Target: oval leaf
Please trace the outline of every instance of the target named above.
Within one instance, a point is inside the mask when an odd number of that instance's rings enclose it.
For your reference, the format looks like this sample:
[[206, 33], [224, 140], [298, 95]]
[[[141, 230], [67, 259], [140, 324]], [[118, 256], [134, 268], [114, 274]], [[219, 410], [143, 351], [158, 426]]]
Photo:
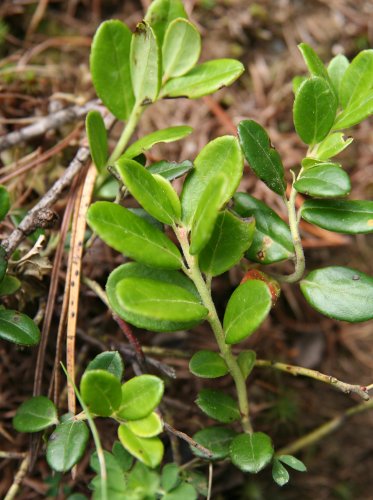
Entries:
[[274, 452], [272, 442], [269, 436], [261, 432], [257, 432], [250, 434], [241, 434], [233, 439], [230, 449], [231, 462], [244, 472], [257, 473], [267, 466], [271, 462]]
[[252, 120], [245, 120], [240, 122], [238, 128], [238, 132], [242, 149], [250, 167], [261, 180], [273, 191], [280, 195], [285, 193], [286, 184], [284, 176], [284, 168], [279, 154], [272, 146], [268, 135], [264, 129], [259, 124]]
[[338, 95], [339, 94], [341, 81], [349, 65], [348, 59], [342, 54], [338, 54], [329, 63], [327, 71], [331, 81]]
[[90, 65], [93, 83], [98, 95], [105, 105], [118, 119], [123, 120], [127, 119], [134, 105], [134, 96], [132, 88], [130, 70], [130, 49], [132, 34], [128, 27], [119, 20], [110, 20], [102, 23], [96, 32], [92, 44], [90, 60]]
[[51, 468], [56, 471], [63, 472], [70, 470], [73, 466], [79, 462], [83, 455], [89, 438], [89, 431], [87, 425], [81, 421], [69, 421], [59, 424], [49, 438], [47, 446], [46, 457], [48, 463]]
[[145, 19], [151, 26], [155, 33], [159, 47], [162, 47], [165, 33], [169, 25], [174, 19], [181, 18], [188, 18], [181, 0], [154, 0], [149, 7]]
[[237, 358], [237, 362], [245, 379], [248, 377], [255, 365], [256, 359], [256, 355], [255, 351], [249, 350], [244, 351], [240, 352]]
[[344, 133], [339, 132], [328, 135], [319, 145], [317, 151], [316, 156], [318, 160], [326, 160], [335, 156], [344, 150], [353, 140], [353, 138], [344, 139]]
[[145, 220], [123, 207], [110, 202], [96, 202], [89, 208], [87, 218], [90, 226], [106, 244], [118, 251], [145, 264], [168, 269], [177, 269], [181, 268], [181, 256], [179, 251], [175, 245], [159, 230]]
[[305, 43], [300, 43], [298, 47], [303, 57], [309, 71], [313, 75], [322, 78], [328, 82], [330, 82], [329, 76], [327, 71], [322, 61], [312, 47]]
[[222, 423], [229, 423], [234, 421], [240, 419], [240, 414], [237, 402], [230, 396], [218, 390], [208, 389], [204, 389], [199, 392], [196, 403], [201, 410], [210, 417]]
[[8, 212], [10, 208], [10, 199], [9, 194], [7, 190], [4, 186], [0, 185], [0, 222], [4, 219]]
[[[215, 426], [203, 429], [194, 434], [193, 439], [199, 444], [203, 446], [212, 452], [212, 456], [208, 459], [217, 460], [221, 460], [225, 458], [229, 455], [230, 445], [233, 439], [238, 434], [230, 428]], [[191, 447], [192, 452], [198, 457], [206, 459], [206, 455], [201, 452], [197, 448]]]
[[201, 38], [199, 33], [195, 26], [186, 19], [179, 18], [172, 21], [168, 27], [166, 32], [162, 49], [162, 53], [164, 81], [174, 77], [178, 77], [183, 75], [194, 67], [199, 58], [201, 49]]
[[272, 471], [272, 476], [275, 482], [280, 486], [287, 484], [290, 478], [288, 471], [286, 469], [276, 457], [273, 462]]
[[178, 465], [174, 463], [169, 463], [164, 466], [162, 470], [161, 481], [161, 485], [163, 489], [167, 492], [175, 488], [180, 482], [180, 469]]
[[82, 398], [89, 408], [91, 412], [96, 415], [106, 417], [112, 415], [115, 410], [119, 408], [122, 398], [120, 382], [116, 376], [109, 372], [101, 369], [96, 369], [87, 371], [83, 375], [81, 380], [80, 389]]
[[224, 360], [218, 353], [211, 351], [206, 350], [202, 350], [195, 353], [192, 357], [189, 364], [189, 370], [195, 375], [199, 377], [206, 378], [215, 378], [223, 376], [227, 374], [229, 370]]
[[237, 287], [230, 298], [225, 311], [224, 322], [225, 339], [227, 344], [235, 344], [246, 338], [256, 330], [268, 315], [272, 305], [271, 293], [266, 283], [258, 280], [250, 280]]
[[122, 385], [122, 402], [117, 414], [119, 418], [127, 420], [135, 420], [142, 419], [150, 415], [159, 404], [162, 398], [164, 390], [164, 383], [160, 378], [155, 376], [146, 374], [135, 377]]
[[329, 317], [340, 320], [351, 322], [362, 322], [373, 318], [373, 278], [361, 272], [346, 267], [332, 266], [310, 272], [300, 283], [300, 286], [303, 294], [311, 306], [321, 313]]
[[186, 137], [192, 133], [193, 129], [188, 126], [175, 126], [164, 129], [158, 130], [143, 137], [129, 146], [127, 150], [125, 151], [124, 156], [131, 159], [150, 149], [155, 145], [159, 143], [168, 143], [172, 142], [177, 141]]
[[183, 482], [171, 491], [166, 494], [163, 498], [163, 500], [181, 500], [179, 499], [188, 500], [197, 500], [198, 494], [195, 488], [190, 484], [186, 482]]
[[17, 411], [12, 423], [14, 428], [19, 432], [23, 432], [32, 433], [40, 431], [58, 423], [57, 411], [55, 405], [47, 398], [43, 396], [38, 396], [30, 399], [21, 404]]
[[28, 346], [33, 346], [38, 344], [40, 340], [40, 331], [36, 324], [26, 315], [14, 310], [0, 310], [0, 338], [18, 344]]
[[157, 174], [161, 176], [170, 181], [171, 181], [181, 176], [190, 171], [193, 167], [193, 163], [187, 160], [179, 163], [175, 162], [162, 161], [154, 163], [146, 169], [153, 174]]
[[163, 428], [163, 424], [161, 419], [157, 413], [154, 412], [141, 419], [136, 420], [127, 422], [128, 427], [136, 436], [143, 437], [152, 437], [156, 436], [162, 432]]
[[340, 85], [340, 99], [343, 108], [347, 108], [354, 103], [361, 100], [361, 96], [363, 95], [372, 88], [373, 74], [373, 49], [361, 51], [352, 61], [345, 72]]
[[302, 218], [310, 223], [331, 231], [348, 234], [354, 234], [369, 233], [373, 232], [373, 201], [360, 201], [356, 200], [340, 201], [325, 201], [307, 200], [303, 205], [301, 210]]
[[333, 127], [335, 130], [347, 128], [357, 124], [361, 122], [373, 114], [373, 91], [369, 91], [368, 93], [364, 94], [357, 100], [347, 107], [343, 112], [339, 114]]
[[105, 370], [112, 374], [121, 381], [124, 369], [123, 361], [121, 355], [116, 351], [108, 351], [99, 354], [87, 365], [86, 371], [99, 369], [101, 370]]
[[91, 110], [86, 117], [86, 128], [90, 151], [94, 164], [100, 173], [105, 168], [108, 158], [108, 148], [107, 133], [103, 118], [102, 119], [101, 113], [95, 110]]
[[291, 455], [282, 455], [277, 457], [280, 461], [292, 468], [300, 472], [304, 472], [307, 471], [307, 468], [303, 462], [295, 457]]
[[350, 193], [351, 185], [348, 174], [338, 166], [333, 166], [325, 167], [321, 165], [304, 171], [301, 176], [294, 184], [295, 189], [300, 192], [310, 196], [322, 198], [329, 198], [346, 196]]
[[158, 437], [148, 438], [141, 438], [132, 433], [128, 427], [124, 424], [121, 424], [118, 429], [118, 436], [125, 449], [141, 462], [151, 468], [154, 468], [159, 465], [163, 457], [164, 449], [162, 441]]

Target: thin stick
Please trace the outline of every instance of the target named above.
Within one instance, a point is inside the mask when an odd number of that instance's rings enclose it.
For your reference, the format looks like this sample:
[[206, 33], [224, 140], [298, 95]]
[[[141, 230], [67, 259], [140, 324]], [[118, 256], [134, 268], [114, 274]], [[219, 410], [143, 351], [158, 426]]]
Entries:
[[13, 483], [7, 493], [4, 499], [5, 500], [13, 500], [16, 496], [17, 495], [23, 480], [27, 472], [29, 465], [30, 460], [30, 456], [27, 454], [26, 456], [21, 463], [21, 464], [15, 476]]
[[164, 422], [164, 426], [167, 431], [170, 432], [180, 438], [187, 442], [189, 445], [197, 449], [207, 457], [205, 458], [211, 458], [214, 454], [208, 449], [198, 443], [192, 438], [185, 433], [176, 429], [166, 422]]
[[213, 464], [211, 461], [209, 464], [208, 487], [207, 497], [206, 500], [210, 500], [211, 498], [212, 490], [213, 472]]

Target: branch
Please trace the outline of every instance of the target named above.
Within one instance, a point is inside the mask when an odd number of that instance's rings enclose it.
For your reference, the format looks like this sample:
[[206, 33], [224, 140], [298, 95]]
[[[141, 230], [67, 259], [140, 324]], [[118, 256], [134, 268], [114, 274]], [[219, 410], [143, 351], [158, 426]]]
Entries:
[[197, 449], [207, 457], [205, 458], [211, 458], [214, 454], [208, 449], [198, 443], [192, 438], [185, 433], [176, 429], [166, 422], [162, 422], [164, 423], [164, 428], [169, 432], [182, 439], [188, 443], [191, 446]]

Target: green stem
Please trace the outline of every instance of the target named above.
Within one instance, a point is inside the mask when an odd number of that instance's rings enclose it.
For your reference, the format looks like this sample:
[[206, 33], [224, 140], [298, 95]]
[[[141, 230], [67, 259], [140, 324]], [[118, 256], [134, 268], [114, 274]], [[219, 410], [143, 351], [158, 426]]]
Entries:
[[111, 165], [120, 157], [126, 148], [127, 144], [134, 132], [140, 118], [145, 109], [145, 107], [141, 105], [135, 105], [123, 130], [121, 136], [108, 161], [108, 164]]
[[213, 331], [222, 356], [226, 363], [235, 383], [238, 399], [238, 403], [241, 415], [242, 426], [245, 432], [249, 433], [253, 433], [249, 415], [249, 405], [245, 379], [237, 362], [231, 350], [231, 346], [225, 343], [225, 337], [223, 328], [218, 316], [210, 291], [203, 278], [198, 265], [198, 258], [190, 254], [188, 238], [186, 229], [174, 227], [174, 231], [180, 243], [188, 268], [186, 271], [188, 275], [194, 283], [201, 297], [203, 304], [209, 311], [208, 320]]

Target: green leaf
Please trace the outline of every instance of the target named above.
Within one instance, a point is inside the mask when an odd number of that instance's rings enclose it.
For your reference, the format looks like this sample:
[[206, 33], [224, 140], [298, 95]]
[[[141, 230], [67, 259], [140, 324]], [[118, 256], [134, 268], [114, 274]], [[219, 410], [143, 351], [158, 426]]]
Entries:
[[14, 310], [0, 310], [0, 338], [17, 344], [28, 346], [33, 346], [38, 344], [40, 340], [40, 331], [36, 324], [26, 315]]
[[343, 108], [346, 108], [355, 103], [361, 100], [361, 96], [365, 94], [372, 89], [373, 75], [373, 49], [361, 51], [352, 61], [346, 70], [340, 84], [340, 99]]
[[132, 433], [125, 423], [118, 427], [118, 436], [122, 444], [127, 451], [132, 454], [135, 458], [149, 467], [154, 468], [159, 465], [163, 457], [164, 449], [162, 441], [158, 437], [148, 438], [141, 438]]
[[[237, 434], [234, 430], [224, 427], [215, 426], [203, 429], [194, 434], [193, 439], [199, 444], [203, 446], [212, 452], [212, 456], [208, 459], [217, 460], [221, 460], [225, 458], [229, 455], [230, 445], [232, 440]], [[206, 459], [206, 455], [201, 452], [197, 448], [191, 447], [192, 452], [198, 457]]]
[[373, 91], [369, 91], [358, 99], [352, 103], [340, 114], [338, 116], [334, 124], [333, 129], [337, 130], [340, 129], [348, 128], [352, 126], [361, 122], [368, 117], [373, 114]]
[[179, 197], [172, 185], [170, 181], [158, 174], [151, 174], [159, 186], [163, 191], [168, 199], [173, 209], [173, 213], [176, 214], [178, 221], [181, 217], [181, 206]]
[[213, 178], [212, 178], [200, 197], [192, 223], [190, 253], [193, 255], [200, 253], [202, 249], [206, 246], [212, 235], [219, 212], [225, 202], [226, 188], [228, 181], [224, 174], [220, 174]]
[[173, 463], [169, 463], [164, 466], [162, 470], [161, 481], [161, 485], [164, 490], [168, 492], [177, 486], [180, 482], [180, 469], [177, 464]]
[[155, 145], [159, 143], [168, 143], [172, 142], [177, 141], [186, 137], [192, 133], [193, 129], [188, 126], [175, 126], [155, 131], [142, 137], [142, 138], [130, 145], [123, 155], [124, 156], [131, 159], [150, 149]]
[[347, 321], [352, 323], [366, 321], [373, 318], [373, 278], [359, 271], [345, 267], [333, 266], [312, 271], [299, 283], [303, 294], [311, 306], [321, 313], [329, 317], [340, 320]]
[[160, 378], [153, 375], [144, 374], [144, 375], [137, 376], [122, 385], [122, 401], [119, 409], [117, 412], [117, 416], [122, 419], [129, 420], [137, 420], [145, 418], [152, 413], [159, 404], [162, 398], [164, 390], [164, 383]]
[[338, 95], [339, 94], [340, 86], [343, 77], [349, 65], [348, 59], [342, 54], [338, 54], [331, 60], [329, 64], [327, 69], [329, 77]]
[[201, 50], [201, 38], [199, 33], [195, 26], [186, 19], [179, 18], [172, 21], [169, 25], [166, 32], [162, 49], [162, 53], [164, 80], [168, 80], [170, 78], [182, 76], [194, 67], [199, 58]]
[[344, 139], [344, 134], [340, 132], [336, 132], [329, 135], [320, 143], [317, 149], [316, 156], [318, 160], [327, 160], [335, 156], [341, 152], [350, 145], [354, 138]]
[[308, 78], [305, 76], [295, 76], [292, 80], [292, 89], [295, 96], [303, 83]]
[[145, 21], [138, 24], [132, 38], [130, 54], [130, 63], [132, 84], [137, 104], [142, 105], [149, 104], [156, 101], [161, 83], [161, 68], [160, 51], [152, 28]]
[[179, 286], [148, 279], [126, 278], [119, 282], [116, 288], [116, 292], [119, 304], [125, 310], [132, 314], [159, 321], [182, 322], [189, 322], [200, 321], [207, 317], [208, 311], [193, 294], [184, 289]]
[[112, 448], [112, 453], [120, 466], [123, 472], [128, 472], [131, 468], [133, 464], [133, 457], [123, 446], [119, 441], [115, 441]]
[[224, 318], [224, 323], [225, 339], [227, 344], [233, 344], [237, 343], [251, 335], [260, 325], [268, 315], [272, 305], [271, 294], [269, 288], [263, 281], [255, 280], [249, 280], [238, 286], [231, 296], [226, 308]]
[[280, 461], [292, 468], [300, 472], [304, 472], [308, 470], [304, 463], [295, 457], [291, 455], [282, 455], [277, 457]]
[[58, 419], [56, 407], [49, 399], [43, 396], [37, 396], [30, 399], [21, 404], [21, 405], [17, 410], [12, 422], [14, 428], [19, 432], [24, 432], [31, 433], [38, 432], [51, 426], [58, 424]]
[[9, 194], [7, 190], [4, 186], [0, 185], [0, 222], [4, 219], [8, 212], [10, 208], [10, 199]]
[[96, 32], [92, 44], [90, 60], [90, 65], [93, 83], [98, 95], [105, 105], [118, 119], [123, 120], [127, 119], [134, 105], [134, 96], [131, 83], [130, 64], [130, 49], [132, 34], [128, 27], [119, 20], [110, 20], [102, 23]]
[[143, 437], [152, 437], [156, 436], [162, 432], [163, 428], [163, 424], [161, 419], [157, 413], [154, 412], [141, 419], [136, 420], [127, 422], [128, 427], [136, 436]]
[[231, 85], [244, 72], [244, 67], [241, 62], [233, 59], [216, 59], [197, 65], [187, 73], [180, 77], [170, 79], [162, 88], [160, 94], [161, 98], [170, 97], [186, 97], [192, 99], [196, 99], [213, 93], [225, 86]]
[[338, 166], [330, 166], [326, 167], [322, 165], [304, 171], [301, 176], [294, 184], [296, 190], [307, 195], [319, 198], [331, 198], [347, 196], [350, 192], [351, 188], [351, 184], [348, 174]]
[[206, 378], [217, 378], [226, 375], [229, 371], [229, 370], [223, 358], [217, 353], [212, 351], [206, 350], [202, 350], [195, 353], [192, 357], [189, 364], [189, 370], [195, 375], [199, 377]]
[[238, 132], [242, 149], [245, 156], [251, 168], [260, 179], [273, 191], [282, 196], [285, 192], [286, 186], [284, 175], [285, 173], [281, 158], [277, 151], [272, 147], [269, 136], [263, 127], [253, 120], [243, 120], [238, 126]]
[[175, 206], [174, 199], [170, 197], [169, 191], [164, 188], [143, 166], [133, 160], [121, 157], [116, 164], [121, 177], [131, 193], [134, 197], [144, 208], [147, 212], [158, 220], [166, 224], [172, 225], [181, 215], [181, 211], [180, 202], [175, 212]]
[[184, 8], [182, 0], [154, 0], [149, 7], [145, 19], [151, 26], [155, 33], [159, 47], [162, 47], [166, 31], [172, 21], [178, 18], [183, 18], [187, 19], [187, 15]]
[[324, 79], [317, 77], [312, 77], [304, 82], [301, 86], [295, 98], [293, 112], [294, 124], [297, 133], [306, 144], [312, 145], [318, 143], [323, 140], [331, 129], [335, 119], [337, 108], [337, 100], [330, 86]]
[[348, 234], [354, 234], [369, 233], [373, 232], [373, 201], [350, 200], [346, 201], [333, 200], [327, 201], [308, 200], [302, 205], [301, 214], [303, 219], [310, 223], [331, 231]]
[[182, 322], [160, 321], [130, 312], [120, 305], [116, 291], [117, 284], [125, 278], [131, 278], [139, 279], [148, 278], [158, 282], [161, 287], [164, 283], [179, 286], [192, 294], [199, 300], [199, 295], [192, 281], [182, 274], [175, 271], [168, 271], [147, 267], [137, 263], [127, 263], [114, 270], [110, 275], [106, 286], [106, 290], [110, 306], [118, 315], [130, 323], [146, 330], [157, 331], [169, 331], [188, 330], [201, 321], [187, 322]]
[[160, 480], [158, 471], [152, 471], [147, 466], [140, 462], [136, 462], [135, 466], [127, 476], [127, 485], [128, 489], [133, 495], [130, 500], [155, 500], [157, 491], [159, 490]]
[[331, 82], [327, 71], [322, 61], [312, 47], [305, 43], [300, 43], [298, 47], [302, 55], [310, 73], [315, 76], [320, 77], [324, 79], [328, 82]]
[[188, 160], [179, 163], [175, 162], [162, 161], [154, 163], [147, 168], [148, 171], [153, 174], [158, 174], [170, 181], [171, 181], [181, 176], [190, 171], [193, 167], [193, 163]]
[[90, 151], [91, 153], [92, 159], [99, 172], [102, 172], [106, 165], [108, 158], [109, 152], [108, 148], [107, 133], [103, 118], [102, 117], [100, 111], [92, 110], [87, 114], [86, 121], [86, 128]]
[[89, 431], [87, 426], [83, 421], [69, 421], [59, 424], [49, 438], [47, 446], [46, 457], [48, 463], [51, 468], [56, 471], [65, 472], [71, 469], [76, 464], [79, 462], [83, 455], [89, 438]]
[[279, 486], [283, 486], [288, 483], [288, 482], [290, 478], [288, 471], [286, 469], [276, 457], [273, 462], [272, 471], [272, 476], [274, 480]]
[[250, 350], [246, 350], [239, 353], [237, 360], [238, 364], [245, 379], [249, 376], [251, 372], [255, 365], [256, 359], [256, 355], [255, 351]]
[[255, 229], [253, 242], [246, 255], [251, 261], [268, 264], [291, 258], [294, 252], [292, 239], [289, 227], [277, 214], [264, 203], [245, 193], [237, 193], [234, 197], [235, 204], [234, 208], [237, 213], [243, 217], [255, 217]]
[[94, 370], [99, 369], [108, 371], [121, 381], [123, 375], [124, 367], [122, 358], [118, 351], [108, 351], [99, 354], [87, 365], [86, 371]]
[[229, 270], [241, 260], [245, 252], [250, 246], [254, 238], [255, 224], [255, 220], [242, 220], [226, 210], [219, 213], [210, 239], [199, 255], [199, 265], [201, 270], [205, 273], [211, 276], [217, 276]]
[[89, 208], [87, 219], [90, 226], [106, 244], [129, 257], [137, 260], [143, 263], [157, 267], [169, 269], [180, 269], [182, 261], [180, 253], [176, 246], [159, 230], [140, 217], [134, 214], [129, 210], [123, 207], [110, 202], [96, 202]]
[[181, 198], [182, 204], [183, 221], [189, 227], [191, 226], [198, 204], [204, 191], [210, 183], [212, 179], [222, 173], [228, 181], [224, 198], [221, 203], [228, 202], [236, 190], [242, 176], [243, 170], [243, 158], [242, 153], [236, 138], [231, 136], [223, 136], [208, 143], [200, 152], [194, 162], [194, 168], [188, 175], [184, 184]]
[[229, 423], [239, 419], [240, 418], [240, 414], [237, 402], [230, 396], [218, 390], [208, 389], [204, 389], [199, 392], [196, 403], [201, 410], [210, 417], [222, 423]]
[[[123, 473], [120, 465], [115, 457], [110, 453], [104, 450], [103, 452], [105, 461], [107, 480], [107, 498], [111, 500], [121, 500], [126, 497], [128, 491]], [[94, 491], [93, 496], [93, 500], [102, 500], [102, 480], [100, 475], [101, 473], [99, 461], [97, 456], [97, 452], [94, 452], [91, 457], [90, 464], [92, 468], [98, 475], [93, 480], [90, 485]]]
[[118, 409], [121, 403], [122, 395], [120, 382], [116, 376], [106, 370], [98, 369], [93, 370], [89, 370], [84, 373], [81, 380], [80, 389], [82, 398], [89, 408], [91, 412], [99, 416], [106, 417], [112, 415], [115, 410]]
[[20, 287], [21, 286], [21, 282], [15, 277], [8, 274], [6, 274], [3, 279], [0, 283], [0, 297], [14, 294]]
[[197, 500], [198, 496], [197, 492], [194, 487], [190, 484], [183, 482], [173, 490], [169, 492], [164, 496], [163, 495], [163, 500]]
[[244, 472], [257, 473], [266, 467], [271, 461], [274, 452], [272, 442], [269, 436], [261, 432], [257, 432], [250, 434], [241, 434], [234, 438], [231, 444], [230, 453], [232, 463]]

